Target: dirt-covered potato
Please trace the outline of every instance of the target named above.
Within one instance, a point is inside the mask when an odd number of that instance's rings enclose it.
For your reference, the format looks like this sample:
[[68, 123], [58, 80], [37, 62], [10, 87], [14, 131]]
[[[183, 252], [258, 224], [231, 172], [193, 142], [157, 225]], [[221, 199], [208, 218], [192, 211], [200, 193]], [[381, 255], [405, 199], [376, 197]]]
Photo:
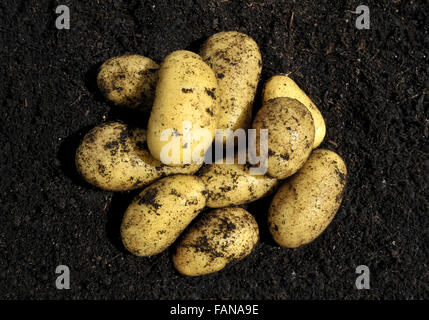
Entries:
[[234, 205], [239, 205], [252, 202], [261, 198], [271, 193], [276, 187], [278, 183], [277, 179], [264, 175], [254, 175], [250, 174], [248, 165], [235, 163], [233, 164], [218, 164], [214, 163], [204, 167], [200, 172], [200, 177], [206, 185], [207, 191], [207, 206], [213, 208], [219, 208]]
[[259, 231], [258, 226], [253, 216], [244, 209], [237, 207], [217, 209], [203, 214], [201, 218], [193, 224], [180, 241], [173, 256], [173, 262], [176, 269], [181, 273], [188, 276], [197, 276], [216, 272], [222, 269], [229, 263], [242, 259], [251, 253], [259, 238]]
[[213, 35], [206, 41], [201, 50], [201, 55], [204, 61], [215, 71], [219, 86], [219, 90], [218, 95], [220, 99], [219, 110], [217, 117], [217, 129], [230, 129], [235, 130], [239, 128], [248, 129], [251, 122], [252, 109], [255, 95], [262, 68], [262, 60], [258, 45], [252, 38], [245, 34], [232, 31], [227, 32], [221, 32]]
[[260, 129], [268, 129], [268, 165], [267, 174], [273, 178], [284, 179], [294, 174], [305, 162], [310, 154], [314, 140], [314, 123], [311, 114], [304, 105], [295, 99], [280, 97], [282, 98], [269, 99], [257, 113], [253, 122], [253, 128], [256, 129], [256, 141], [257, 153], [259, 153], [260, 139]]
[[158, 72], [159, 79], [157, 85], [155, 98], [148, 125], [148, 146], [152, 156], [166, 164], [173, 166], [190, 163], [195, 163], [203, 160], [204, 154], [211, 144], [213, 140], [216, 127], [217, 91], [217, 82], [213, 70], [202, 60], [200, 56], [192, 52], [181, 50], [169, 54], [164, 60]]
[[263, 103], [267, 102], [268, 100], [280, 97], [287, 97], [291, 98], [296, 99], [300, 102], [306, 106], [311, 113], [314, 121], [315, 131], [315, 135], [314, 142], [312, 147], [313, 149], [320, 145], [325, 137], [326, 131], [326, 127], [325, 122], [321, 113], [317, 107], [314, 103], [305, 93], [292, 79], [285, 75], [276, 75], [269, 79], [266, 83], [264, 88], [263, 97]]
[[149, 58], [139, 55], [125, 55], [112, 58], [103, 63], [100, 68], [97, 78], [98, 87], [105, 97], [109, 100], [118, 105], [133, 108], [138, 108], [145, 111], [152, 107], [157, 79], [157, 72], [159, 65]]
[[171, 245], [187, 226], [198, 214], [204, 208], [206, 201], [206, 193], [204, 184], [198, 177], [187, 175], [176, 175], [164, 178], [158, 181], [146, 188], [135, 198], [127, 209], [123, 218], [121, 229], [121, 233], [122, 241], [126, 249], [135, 255], [140, 256], [150, 256], [160, 253]]
[[318, 149], [313, 151], [311, 155], [303, 167], [292, 177], [281, 186], [274, 197], [269, 210], [268, 222], [270, 231], [275, 241], [280, 245], [285, 247], [294, 248], [311, 242], [325, 230], [334, 217], [341, 203], [346, 183], [347, 170], [344, 162], [340, 156], [334, 152], [324, 149]]
[[140, 128], [132, 127], [120, 122], [109, 122], [96, 127], [86, 134], [78, 147], [75, 158], [76, 166], [79, 173], [86, 181], [93, 185], [106, 190], [121, 191], [136, 189], [143, 187], [164, 176], [181, 173], [192, 174], [196, 172], [202, 166], [196, 164], [179, 167], [172, 167], [166, 166], [151, 156], [147, 148], [146, 137], [146, 131]]

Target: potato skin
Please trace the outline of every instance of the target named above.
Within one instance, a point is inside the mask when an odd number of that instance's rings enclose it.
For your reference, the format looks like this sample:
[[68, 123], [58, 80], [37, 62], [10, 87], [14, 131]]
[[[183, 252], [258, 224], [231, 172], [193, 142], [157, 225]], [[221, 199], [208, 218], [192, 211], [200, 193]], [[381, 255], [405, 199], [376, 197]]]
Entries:
[[197, 276], [216, 272], [222, 269], [229, 263], [242, 259], [251, 253], [259, 239], [259, 231], [258, 226], [253, 216], [244, 209], [237, 207], [217, 209], [203, 214], [201, 218], [189, 229], [179, 243], [173, 256], [173, 263], [176, 269], [182, 274], [189, 276]]
[[291, 98], [296, 99], [307, 107], [311, 114], [313, 118], [315, 127], [315, 136], [313, 145], [313, 149], [319, 146], [322, 142], [325, 136], [326, 132], [326, 127], [324, 119], [320, 111], [314, 103], [296, 83], [292, 79], [285, 75], [277, 75], [270, 78], [266, 83], [264, 87], [263, 94], [263, 103], [267, 102], [268, 100], [280, 97], [287, 97]]
[[347, 170], [344, 162], [340, 156], [332, 151], [324, 149], [318, 149], [313, 151], [311, 155], [303, 167], [290, 179], [285, 182], [277, 192], [273, 199], [269, 209], [268, 221], [270, 231], [275, 241], [283, 247], [294, 248], [304, 245], [312, 241], [320, 235], [327, 227], [334, 217], [341, 203], [346, 181]]
[[202, 168], [199, 174], [200, 177], [206, 185], [207, 191], [207, 207], [214, 208], [218, 208], [249, 203], [264, 197], [274, 191], [278, 184], [277, 179], [264, 175], [250, 175], [248, 165], [240, 164], [219, 164], [213, 163]]
[[97, 83], [100, 90], [107, 99], [118, 105], [129, 107], [135, 109], [137, 108], [143, 111], [148, 111], [152, 107], [157, 79], [157, 72], [159, 65], [149, 58], [139, 55], [125, 55], [112, 58], [106, 61], [101, 66], [97, 78]]
[[190, 165], [182, 167], [168, 167], [152, 157], [147, 149], [146, 136], [145, 130], [127, 125], [121, 122], [110, 122], [98, 126], [89, 131], [82, 140], [76, 152], [75, 161], [77, 170], [84, 179], [91, 184], [102, 189], [114, 191], [123, 191], [137, 189], [143, 187], [164, 176], [180, 173], [185, 173], [194, 174], [202, 165]]
[[[183, 153], [188, 146], [183, 141], [183, 129], [184, 121], [189, 121], [192, 125], [191, 135], [195, 134], [199, 129], [207, 129], [211, 136], [203, 140], [203, 152], [209, 148], [213, 140], [216, 127], [217, 91], [217, 81], [214, 73], [198, 54], [188, 51], [180, 50], [172, 53], [165, 58], [158, 73], [159, 78], [156, 90], [155, 98], [148, 125], [148, 146], [151, 153], [154, 158], [161, 161], [161, 152], [168, 141], [161, 141], [161, 135], [164, 130], [173, 130], [177, 136], [181, 136], [181, 152], [173, 155], [175, 163], [165, 163], [173, 166], [185, 163]], [[200, 141], [193, 141], [190, 146], [193, 153]], [[203, 160], [203, 153], [199, 159], [192, 159], [192, 163]]]
[[251, 122], [252, 109], [255, 95], [262, 68], [262, 58], [258, 45], [252, 38], [245, 34], [233, 31], [217, 33], [208, 38], [202, 48], [200, 53], [204, 61], [215, 71], [219, 87], [219, 96], [220, 100], [219, 111], [217, 117], [217, 129], [230, 129], [235, 130], [239, 128], [248, 129]]
[[304, 164], [311, 152], [314, 139], [314, 123], [311, 114], [304, 105], [295, 99], [281, 97], [269, 100], [263, 106], [256, 115], [253, 122], [253, 128], [256, 129], [257, 151], [259, 154], [260, 134], [260, 129], [268, 129], [268, 165], [267, 174], [272, 177], [279, 179], [284, 179], [292, 175]]
[[204, 183], [198, 177], [187, 175], [176, 175], [161, 179], [143, 190], [132, 202], [126, 211], [121, 226], [121, 233], [122, 241], [126, 249], [135, 255], [140, 256], [149, 256], [157, 254], [169, 247], [186, 227], [198, 214], [204, 208], [206, 201], [206, 195]]

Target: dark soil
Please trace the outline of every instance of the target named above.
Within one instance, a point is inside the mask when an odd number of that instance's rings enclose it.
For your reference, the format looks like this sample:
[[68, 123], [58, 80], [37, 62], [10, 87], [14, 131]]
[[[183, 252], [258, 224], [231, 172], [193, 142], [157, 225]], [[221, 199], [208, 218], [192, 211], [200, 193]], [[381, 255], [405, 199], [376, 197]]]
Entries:
[[[429, 47], [429, 4], [425, 1], [366, 1], [372, 13], [370, 30], [357, 30], [355, 9], [360, 1], [202, 1], [79, 1], [1, 0], [0, 5], [0, 100], [2, 104], [0, 134], [1, 161], [0, 208], [0, 299], [178, 299], [220, 298], [225, 299], [312, 299], [316, 298], [365, 299], [429, 299], [428, 139]], [[322, 146], [336, 151], [344, 157], [349, 170], [348, 183], [342, 206], [328, 229], [313, 243], [295, 250], [281, 248], [274, 244], [266, 228], [267, 198], [248, 207], [260, 223], [261, 240], [252, 255], [216, 274], [194, 278], [183, 277], [174, 270], [170, 259], [171, 250], [150, 258], [138, 258], [124, 251], [119, 238], [119, 226], [125, 208], [136, 193], [115, 193], [102, 191], [90, 186], [79, 178], [74, 167], [74, 153], [79, 139], [95, 125], [114, 119], [143, 123], [142, 118], [130, 112], [124, 112], [106, 102], [97, 89], [95, 78], [98, 66], [110, 57], [127, 53], [143, 54], [159, 62], [171, 51], [184, 48], [196, 51], [207, 37], [222, 30], [237, 30], [251, 35], [259, 44], [263, 57], [262, 83], [274, 74], [290, 72], [299, 85], [312, 97], [326, 119], [327, 136]], [[71, 11], [71, 30], [57, 30], [55, 7], [60, 4], [68, 4]], [[57, 290], [55, 268], [61, 264], [69, 265], [71, 272], [71, 290]], [[371, 272], [371, 290], [357, 290], [355, 285], [357, 265], [367, 265]]]

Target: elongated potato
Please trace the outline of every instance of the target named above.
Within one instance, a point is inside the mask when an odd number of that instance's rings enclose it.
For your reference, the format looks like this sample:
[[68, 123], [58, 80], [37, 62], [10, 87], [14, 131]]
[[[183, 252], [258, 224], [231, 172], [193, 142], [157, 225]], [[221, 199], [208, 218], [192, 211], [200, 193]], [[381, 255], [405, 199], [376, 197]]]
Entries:
[[99, 71], [97, 78], [98, 87], [105, 97], [109, 100], [118, 105], [133, 108], [137, 108], [146, 111], [151, 109], [154, 97], [157, 78], [157, 72], [159, 65], [149, 58], [139, 55], [126, 55], [112, 58], [103, 63]]
[[258, 82], [260, 77], [262, 66], [262, 58], [257, 44], [252, 38], [245, 34], [232, 31], [227, 32], [221, 32], [213, 35], [206, 41], [201, 50], [201, 55], [204, 61], [209, 64], [216, 74], [219, 86], [220, 107], [217, 117], [217, 129], [230, 129], [235, 130], [241, 128], [248, 129], [250, 125], [253, 104]]
[[218, 164], [214, 163], [203, 167], [199, 175], [205, 184], [208, 192], [207, 197], [207, 206], [211, 208], [216, 208], [225, 207], [233, 205], [239, 205], [252, 202], [268, 195], [275, 189], [278, 183], [277, 179], [264, 175], [252, 175], [250, 174], [248, 165], [235, 163], [233, 164]]
[[123, 243], [126, 249], [135, 255], [140, 256], [149, 256], [157, 254], [169, 247], [186, 227], [198, 214], [204, 208], [206, 201], [206, 193], [204, 184], [198, 177], [187, 175], [177, 175], [164, 178], [146, 188], [135, 198], [126, 211], [121, 226], [121, 235]]
[[120, 122], [109, 122], [96, 127], [86, 134], [79, 146], [76, 153], [75, 160], [77, 169], [81, 176], [88, 182], [93, 185], [106, 190], [121, 191], [136, 189], [143, 187], [164, 176], [181, 173], [186, 173], [193, 174], [202, 166], [197, 164], [180, 167], [172, 167], [166, 166], [152, 157], [147, 149], [146, 136], [146, 131], [140, 128], [132, 127]]
[[197, 276], [217, 272], [233, 261], [242, 259], [251, 253], [259, 238], [259, 230], [256, 222], [252, 215], [242, 208], [236, 207], [217, 209], [203, 214], [201, 218], [190, 228], [179, 243], [173, 256], [173, 262], [175, 267], [180, 273], [190, 276]]
[[253, 122], [253, 128], [256, 129], [257, 152], [259, 153], [261, 140], [260, 129], [268, 129], [268, 165], [267, 174], [273, 178], [284, 179], [292, 175], [304, 164], [311, 152], [314, 139], [314, 123], [311, 114], [304, 105], [295, 99], [281, 97], [268, 100], [258, 112]]
[[296, 99], [307, 107], [313, 117], [315, 129], [315, 135], [314, 142], [312, 147], [313, 149], [319, 146], [322, 142], [325, 136], [326, 132], [326, 127], [325, 122], [321, 113], [317, 107], [314, 103], [296, 83], [292, 79], [285, 75], [277, 75], [272, 77], [266, 82], [263, 93], [263, 103], [266, 103], [268, 100], [280, 97], [287, 97], [291, 98]]
[[324, 149], [318, 149], [313, 151], [311, 155], [305, 164], [291, 179], [286, 181], [280, 188], [276, 194], [270, 206], [268, 219], [270, 231], [275, 241], [280, 245], [285, 247], [294, 248], [311, 242], [325, 230], [334, 217], [340, 205], [345, 187], [346, 181], [347, 170], [343, 160], [339, 155], [334, 152]]
[[173, 166], [198, 162], [203, 160], [204, 154], [211, 144], [213, 140], [216, 127], [216, 119], [215, 114], [217, 107], [217, 82], [213, 70], [203, 61], [199, 55], [189, 51], [175, 51], [165, 58], [158, 73], [159, 77], [155, 98], [148, 125], [148, 146], [152, 156], [166, 164]]

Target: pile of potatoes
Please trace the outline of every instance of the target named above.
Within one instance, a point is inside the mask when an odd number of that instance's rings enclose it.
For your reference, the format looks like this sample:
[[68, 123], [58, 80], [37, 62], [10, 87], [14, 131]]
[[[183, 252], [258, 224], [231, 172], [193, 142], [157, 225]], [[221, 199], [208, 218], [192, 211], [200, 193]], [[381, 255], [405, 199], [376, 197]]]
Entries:
[[[100, 68], [97, 79], [99, 89], [108, 100], [120, 106], [151, 112], [147, 128], [134, 127], [120, 122], [108, 122], [96, 127], [86, 134], [76, 152], [76, 168], [87, 182], [102, 189], [115, 191], [142, 190], [129, 206], [124, 215], [121, 227], [122, 242], [127, 250], [137, 256], [151, 256], [164, 251], [178, 239], [173, 256], [173, 264], [180, 273], [190, 276], [209, 274], [220, 270], [233, 261], [242, 259], [251, 253], [259, 239], [258, 225], [252, 215], [240, 206], [275, 193], [267, 215], [269, 229], [275, 241], [282, 247], [295, 248], [311, 242], [325, 230], [334, 217], [341, 203], [346, 181], [346, 167], [340, 155], [326, 149], [316, 149], [324, 139], [326, 130], [324, 119], [316, 106], [291, 78], [282, 74], [274, 76], [265, 83], [262, 95], [262, 106], [252, 120], [252, 109], [262, 67], [261, 53], [255, 41], [247, 35], [237, 32], [220, 32], [207, 39], [199, 54], [182, 50], [170, 53], [160, 65], [148, 58], [138, 55], [127, 55], [109, 59]], [[268, 129], [268, 154], [266, 175], [254, 175], [250, 173], [251, 164], [203, 164], [202, 160], [211, 143], [185, 145], [198, 156], [185, 166], [184, 153], [173, 154], [179, 164], [166, 164], [161, 161], [160, 153], [166, 142], [161, 133], [168, 128], [177, 136], [184, 135], [182, 121], [190, 121], [193, 129], [207, 128], [214, 138], [216, 129], [256, 129], [256, 146], [261, 138], [258, 133], [260, 129]]]

